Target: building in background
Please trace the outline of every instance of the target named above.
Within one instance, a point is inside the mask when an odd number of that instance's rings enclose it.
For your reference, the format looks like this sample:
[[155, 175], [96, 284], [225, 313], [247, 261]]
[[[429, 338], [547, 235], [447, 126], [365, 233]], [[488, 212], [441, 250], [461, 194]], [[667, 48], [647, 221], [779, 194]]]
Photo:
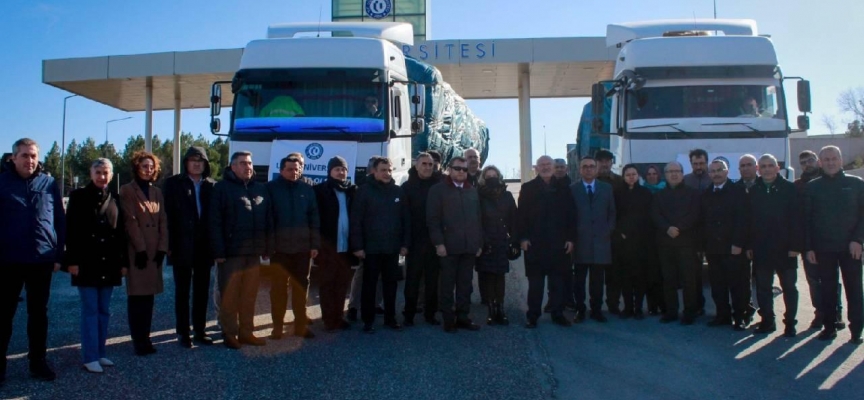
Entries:
[[431, 0], [332, 0], [332, 9], [331, 22], [401, 22], [410, 23], [413, 27], [415, 43], [427, 41], [431, 35], [429, 30], [431, 9]]

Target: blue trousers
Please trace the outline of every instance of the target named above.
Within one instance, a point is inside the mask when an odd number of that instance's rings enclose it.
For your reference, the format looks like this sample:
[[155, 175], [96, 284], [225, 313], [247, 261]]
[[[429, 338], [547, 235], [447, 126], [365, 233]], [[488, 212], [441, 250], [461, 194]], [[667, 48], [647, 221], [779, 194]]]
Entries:
[[81, 342], [83, 363], [90, 363], [106, 357], [105, 343], [106, 345], [108, 327], [110, 315], [110, 303], [113, 287], [78, 287], [79, 292], [81, 299]]

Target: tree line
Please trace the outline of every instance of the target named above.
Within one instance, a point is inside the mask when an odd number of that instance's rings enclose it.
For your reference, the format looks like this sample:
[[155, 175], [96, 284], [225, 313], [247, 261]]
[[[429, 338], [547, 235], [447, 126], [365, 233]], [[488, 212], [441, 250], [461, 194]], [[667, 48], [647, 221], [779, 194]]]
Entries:
[[[96, 158], [106, 158], [114, 164], [114, 179], [109, 187], [114, 188], [127, 183], [133, 180], [131, 160], [135, 152], [145, 150], [145, 142], [142, 134], [129, 138], [120, 152], [112, 143], [97, 144], [94, 138], [89, 137], [80, 143], [73, 139], [66, 148], [66, 174], [65, 179], [66, 193], [76, 187], [75, 178], [78, 178], [77, 187], [86, 186], [90, 181], [90, 166]], [[216, 179], [220, 179], [229, 158], [229, 148], [227, 140], [220, 137], [208, 142], [201, 133], [196, 138], [190, 133], [184, 131], [181, 135], [181, 157], [190, 146], [199, 146], [206, 150], [210, 163], [212, 176]], [[160, 159], [162, 172], [158, 185], [166, 178], [176, 173], [173, 169], [173, 155], [174, 143], [172, 139], [162, 140], [155, 134], [152, 143], [153, 153]], [[55, 141], [44, 157], [43, 170], [60, 181], [62, 174], [60, 145]]]

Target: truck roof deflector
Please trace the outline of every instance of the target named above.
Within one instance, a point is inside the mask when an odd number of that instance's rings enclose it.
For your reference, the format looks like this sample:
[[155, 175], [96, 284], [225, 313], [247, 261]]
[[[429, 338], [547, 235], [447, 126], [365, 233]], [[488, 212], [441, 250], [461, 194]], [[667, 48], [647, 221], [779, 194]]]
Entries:
[[714, 31], [721, 32], [725, 35], [746, 36], [757, 36], [758, 32], [755, 20], [747, 19], [685, 19], [681, 20], [662, 20], [642, 22], [611, 24], [607, 25], [606, 47], [614, 47], [636, 39], [655, 37], [662, 37], [666, 33], [679, 31]]
[[321, 23], [289, 23], [272, 25], [268, 27], [267, 39], [282, 38], [291, 38], [301, 33], [332, 32], [347, 33], [355, 37], [360, 37], [382, 39], [401, 44], [413, 46], [414, 42], [413, 29], [411, 25], [407, 23], [386, 22], [362, 23], [323, 22]]

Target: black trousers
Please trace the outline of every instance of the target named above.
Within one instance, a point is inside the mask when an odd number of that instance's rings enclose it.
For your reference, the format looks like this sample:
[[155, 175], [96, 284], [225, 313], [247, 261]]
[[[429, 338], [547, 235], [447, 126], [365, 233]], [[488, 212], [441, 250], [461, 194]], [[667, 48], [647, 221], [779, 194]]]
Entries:
[[291, 292], [292, 308], [295, 318], [295, 332], [302, 332], [308, 324], [308, 318], [306, 312], [306, 305], [309, 282], [310, 262], [310, 256], [308, 252], [290, 254], [278, 253], [271, 256], [271, 264], [275, 266], [271, 284], [270, 296], [271, 306], [271, 314], [275, 331], [281, 329], [284, 323], [284, 317], [286, 313], [288, 296], [288, 284], [291, 284]]
[[464, 321], [469, 319], [470, 305], [470, 299], [473, 288], [473, 276], [476, 259], [475, 254], [459, 254], [440, 257], [440, 274], [438, 307], [445, 322]]
[[190, 290], [191, 292], [191, 312], [192, 326], [196, 334], [204, 334], [207, 316], [207, 309], [209, 301], [209, 293], [211, 276], [212, 262], [203, 261], [193, 265], [173, 265], [173, 275], [175, 283], [175, 300], [176, 334], [183, 336], [188, 336], [190, 332]]
[[127, 298], [127, 308], [129, 325], [132, 341], [136, 348], [145, 345], [150, 345], [150, 336], [151, 330], [155, 296], [153, 295], [129, 295]]
[[431, 319], [437, 311], [438, 299], [438, 291], [440, 267], [440, 261], [433, 246], [429, 245], [419, 248], [413, 248], [406, 258], [406, 278], [404, 290], [405, 306], [403, 314], [407, 318], [412, 318], [416, 315], [421, 283], [424, 287], [424, 316]]
[[695, 318], [700, 308], [700, 297], [702, 289], [700, 285], [701, 261], [694, 247], [680, 247], [664, 246], [659, 249], [663, 279], [666, 314], [677, 316], [679, 311], [678, 291], [679, 287], [683, 289], [684, 308], [683, 313], [685, 318]]
[[759, 308], [758, 312], [762, 319], [773, 320], [775, 316], [773, 305], [773, 284], [775, 271], [779, 279], [785, 307], [784, 319], [786, 323], [794, 325], [797, 314], [799, 295], [797, 288], [797, 257], [787, 257], [780, 259], [768, 261], [759, 260], [758, 256], [754, 255], [753, 267], [756, 283], [756, 292]]
[[526, 314], [527, 319], [536, 321], [542, 314], [542, 303], [548, 277], [549, 294], [548, 303], [547, 303], [553, 317], [563, 316], [566, 273], [554, 273], [552, 274], [540, 274], [527, 276], [529, 285], [527, 298], [528, 306], [528, 310]]
[[27, 326], [27, 332], [29, 343], [28, 359], [33, 360], [40, 360], [46, 357], [48, 323], [47, 313], [53, 267], [53, 264], [11, 264], [2, 266], [5, 274], [0, 282], [0, 344], [5, 358], [12, 333], [14, 316], [17, 309], [22, 288], [26, 288], [26, 304], [28, 317]]
[[623, 288], [625, 276], [625, 258], [631, 256], [619, 245], [613, 244], [613, 259], [611, 264], [605, 266], [604, 277], [606, 296], [606, 302], [608, 310], [620, 309], [621, 298], [623, 293]]
[[[638, 253], [628, 252], [620, 261], [619, 266], [621, 274], [621, 293], [623, 297], [624, 310], [632, 312], [641, 311], [647, 290], [647, 285], [644, 260]], [[610, 290], [607, 285], [607, 301], [610, 297], [608, 291]]]
[[[862, 333], [862, 323], [864, 323], [864, 294], [862, 294], [862, 261], [853, 259], [848, 252], [817, 252], [816, 255], [822, 283], [824, 288], [833, 287], [841, 274], [846, 291], [847, 309], [850, 330], [853, 337], [860, 337]], [[822, 298], [823, 322], [826, 330], [834, 330], [834, 321], [837, 321], [837, 297], [832, 290], [822, 290]]]
[[[592, 312], [600, 312], [602, 308], [604, 288], [605, 271], [610, 265], [596, 264], [577, 264], [575, 266], [574, 292], [577, 309], [584, 311], [586, 309], [585, 305], [586, 295], [586, 280], [588, 284], [589, 305]], [[617, 300], [615, 305], [617, 306]]]
[[666, 309], [663, 290], [663, 284], [661, 264], [657, 253], [657, 249], [651, 249], [643, 261], [646, 286], [646, 295], [647, 307], [649, 311], [654, 310], [664, 313]]
[[[802, 260], [804, 267], [805, 275], [809, 288], [811, 303], [816, 312], [816, 316], [817, 320], [822, 321], [824, 314], [821, 310], [822, 308], [822, 291], [824, 290], [820, 274], [819, 264], [813, 264], [807, 261], [806, 256], [802, 254]], [[837, 282], [837, 306], [836, 313], [838, 322], [842, 320], [843, 307], [842, 302], [843, 291], [842, 284]]]
[[320, 252], [316, 260], [320, 274], [321, 280], [319, 288], [319, 294], [322, 318], [326, 326], [330, 328], [338, 328], [343, 320], [346, 294], [350, 285], [353, 272], [351, 268], [351, 258], [350, 253], [329, 253]]
[[376, 314], [376, 289], [380, 275], [382, 283], [383, 300], [385, 313], [385, 321], [395, 321], [395, 304], [399, 275], [398, 254], [367, 254], [364, 262], [363, 283], [361, 293], [361, 317], [364, 323], [368, 325], [373, 324]]
[[737, 321], [742, 320], [747, 309], [749, 301], [750, 274], [749, 261], [743, 253], [738, 255], [727, 254], [721, 255], [706, 255], [709, 266], [709, 273], [712, 298], [716, 307], [718, 319], [733, 319]]
[[485, 298], [499, 304], [503, 305], [505, 294], [505, 273], [483, 272], [478, 272], [478, 284], [481, 294], [484, 294]]

